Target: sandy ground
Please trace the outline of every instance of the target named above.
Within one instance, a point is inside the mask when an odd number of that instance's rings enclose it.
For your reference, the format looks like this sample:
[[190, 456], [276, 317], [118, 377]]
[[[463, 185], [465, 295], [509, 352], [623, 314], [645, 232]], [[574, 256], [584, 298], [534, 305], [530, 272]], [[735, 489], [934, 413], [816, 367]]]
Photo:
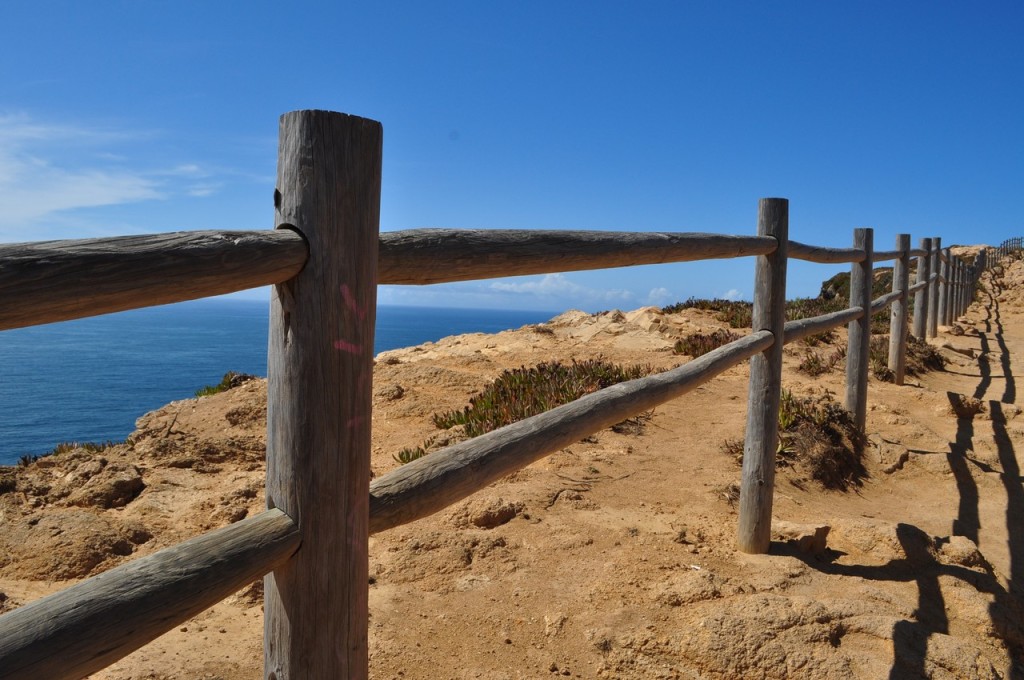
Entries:
[[[805, 552], [780, 532], [768, 555], [749, 556], [735, 550], [737, 462], [722, 450], [724, 441], [743, 437], [748, 369], [742, 365], [657, 410], [639, 431], [601, 431], [431, 517], [370, 538], [370, 665], [373, 678], [1024, 678], [1022, 587], [1024, 583], [1024, 501], [1019, 458], [1024, 425], [1016, 400], [1013, 358], [1024, 353], [1024, 265], [1018, 261], [988, 287], [965, 317], [935, 340], [947, 368], [911, 377], [903, 387], [871, 378], [864, 482], [844, 491], [824, 490], [799, 463], [779, 468], [774, 517], [804, 526], [829, 526], [827, 545]], [[257, 379], [220, 395], [178, 402], [142, 417], [129, 443], [99, 452], [73, 451], [0, 473], [14, 489], [0, 495], [0, 608], [10, 609], [81, 578], [262, 510], [265, 383]], [[693, 311], [669, 315], [650, 309], [592, 315], [569, 311], [546, 324], [497, 334], [461, 336], [379, 355], [375, 372], [373, 468], [378, 475], [396, 467], [397, 450], [448, 436], [431, 424], [431, 413], [460, 406], [505, 368], [594, 357], [667, 369], [688, 359], [670, 351], [677, 337], [723, 327], [711, 314]], [[260, 678], [262, 662], [261, 587], [256, 583], [95, 676], [104, 679]], [[795, 369], [808, 348], [798, 343], [787, 347], [784, 385], [798, 396], [844, 395], [842, 367], [813, 379]], [[981, 412], [958, 419], [949, 406], [958, 398], [977, 399]]]

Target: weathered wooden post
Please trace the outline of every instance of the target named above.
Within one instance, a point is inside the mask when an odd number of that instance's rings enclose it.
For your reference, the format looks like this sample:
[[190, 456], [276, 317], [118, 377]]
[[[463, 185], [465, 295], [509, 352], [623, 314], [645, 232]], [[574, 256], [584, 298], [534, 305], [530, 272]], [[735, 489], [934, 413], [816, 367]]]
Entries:
[[957, 318], [964, 315], [965, 307], [964, 303], [967, 293], [967, 262], [962, 260], [957, 263], [956, 286], [956, 314]]
[[948, 313], [948, 300], [950, 288], [949, 282], [950, 262], [950, 249], [947, 248], [942, 251], [942, 256], [940, 260], [940, 265], [941, 277], [939, 283], [937, 323], [943, 326], [949, 326]]
[[932, 240], [932, 254], [928, 262], [929, 283], [928, 288], [928, 337], [933, 338], [939, 334], [939, 272], [942, 267], [942, 262], [939, 258], [942, 246], [942, 239], [935, 236]]
[[[912, 334], [919, 339], [925, 339], [927, 327], [928, 293], [928, 285], [926, 284], [916, 292], [914, 302], [913, 329]], [[929, 270], [931, 246], [931, 238], [924, 237], [920, 239], [920, 247], [925, 253], [917, 258], [917, 270], [916, 283], [927, 282], [930, 274]]]
[[938, 318], [939, 280], [940, 265], [941, 237], [934, 237], [932, 240], [932, 247], [929, 268], [930, 277], [928, 301], [928, 311], [927, 318], [928, 326], [927, 331], [928, 337], [937, 337]]
[[895, 384], [900, 385], [904, 384], [906, 364], [906, 351], [909, 296], [906, 292], [909, 286], [909, 264], [910, 234], [898, 234], [896, 238], [896, 249], [901, 253], [894, 263], [892, 288], [893, 292], [901, 292], [902, 296], [895, 300], [891, 306], [890, 321], [890, 338], [888, 360], [888, 366], [895, 376]]
[[372, 373], [381, 174], [382, 128], [378, 122], [334, 112], [305, 110], [287, 113], [281, 118], [275, 225], [297, 230], [309, 243], [309, 257], [305, 268], [291, 280], [274, 287], [271, 303], [268, 368], [267, 506], [281, 509], [298, 523], [302, 539], [301, 547], [288, 563], [265, 577], [264, 677], [269, 680], [365, 679], [368, 674], [368, 515]]
[[957, 258], [956, 267], [956, 317], [959, 318], [963, 313], [964, 276], [965, 268], [965, 263], [959, 258]]
[[964, 308], [966, 313], [967, 308], [973, 303], [975, 297], [976, 287], [978, 279], [978, 271], [974, 263], [968, 266], [968, 283]]
[[869, 228], [857, 228], [854, 232], [854, 248], [864, 251], [865, 257], [861, 262], [853, 264], [851, 268], [850, 291], [850, 306], [863, 308], [862, 316], [848, 324], [848, 347], [846, 369], [846, 408], [853, 415], [854, 423], [858, 430], [863, 433], [866, 423], [867, 397], [873, 273], [873, 230]]
[[746, 553], [766, 553], [770, 545], [776, 450], [778, 442], [778, 416], [781, 392], [781, 376], [785, 319], [785, 303], [788, 242], [788, 199], [766, 198], [759, 201], [758, 236], [773, 236], [778, 242], [778, 248], [770, 254], [757, 256], [755, 274], [753, 317], [753, 330], [769, 330], [776, 338], [772, 346], [751, 358], [748, 398], [748, 409], [743, 459], [738, 528], [738, 548]]

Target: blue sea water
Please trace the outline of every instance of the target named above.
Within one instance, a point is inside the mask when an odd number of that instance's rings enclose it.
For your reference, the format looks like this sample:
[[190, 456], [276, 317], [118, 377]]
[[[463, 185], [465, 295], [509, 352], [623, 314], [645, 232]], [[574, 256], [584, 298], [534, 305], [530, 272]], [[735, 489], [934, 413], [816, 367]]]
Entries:
[[[218, 383], [227, 370], [266, 376], [268, 303], [228, 298], [217, 298], [0, 332], [0, 465], [14, 464], [21, 455], [48, 452], [59, 442], [121, 440], [130, 434], [138, 417], [173, 400], [191, 397], [202, 386]], [[469, 332], [494, 332], [549, 320], [554, 312], [379, 306], [377, 313], [375, 353]]]

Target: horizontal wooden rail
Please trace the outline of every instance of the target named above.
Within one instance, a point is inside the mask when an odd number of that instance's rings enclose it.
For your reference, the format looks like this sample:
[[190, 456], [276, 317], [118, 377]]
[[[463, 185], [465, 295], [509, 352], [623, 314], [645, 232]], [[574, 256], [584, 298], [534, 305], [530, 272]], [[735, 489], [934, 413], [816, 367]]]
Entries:
[[929, 281], [925, 280], [924, 281], [920, 281], [909, 287], [907, 293], [914, 293], [923, 289], [929, 285]]
[[502, 477], [603, 428], [664, 403], [693, 389], [733, 366], [771, 346], [775, 337], [768, 331], [759, 331], [721, 347], [675, 369], [608, 387], [567, 404], [422, 457], [372, 481], [370, 485], [370, 533], [376, 533], [428, 516], [470, 495]]
[[874, 314], [886, 308], [897, 300], [902, 298], [904, 295], [903, 291], [893, 291], [872, 301], [871, 306], [871, 314]]
[[898, 259], [904, 254], [900, 251], [896, 250], [892, 250], [888, 251], [874, 251], [872, 255], [873, 264], [881, 261], [886, 261]]
[[822, 315], [786, 322], [784, 333], [784, 345], [815, 334], [824, 332], [858, 319], [862, 316], [863, 310], [859, 307], [853, 307]]
[[916, 248], [914, 249], [910, 249], [908, 253], [908, 257], [924, 257], [929, 252], [922, 248]]
[[287, 560], [300, 546], [299, 529], [287, 515], [274, 509], [123, 565], [0, 616], [0, 680], [24, 678], [77, 679], [104, 668], [248, 584]]
[[772, 252], [778, 247], [775, 239], [755, 236], [736, 236], [698, 233], [510, 230], [477, 230], [416, 229], [379, 234], [378, 281], [382, 284], [409, 284], [418, 285], [522, 275], [760, 255]]
[[788, 244], [788, 256], [794, 258], [812, 262], [829, 264], [842, 263], [854, 263], [863, 261], [866, 256], [863, 250], [852, 248], [834, 248], [813, 246], [790, 240]]
[[293, 230], [281, 229], [261, 231], [197, 231], [121, 237], [10, 244], [0, 246], [0, 330], [54, 322], [223, 294], [288, 280], [301, 270], [309, 254], [303, 237]]

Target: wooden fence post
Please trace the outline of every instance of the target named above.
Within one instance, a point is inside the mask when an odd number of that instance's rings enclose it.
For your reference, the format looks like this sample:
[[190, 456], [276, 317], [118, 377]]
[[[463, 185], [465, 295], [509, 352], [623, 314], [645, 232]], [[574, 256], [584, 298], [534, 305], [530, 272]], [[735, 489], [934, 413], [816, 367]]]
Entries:
[[927, 319], [928, 323], [927, 333], [928, 337], [936, 337], [938, 324], [938, 308], [939, 290], [938, 275], [940, 271], [941, 259], [940, 261], [941, 243], [941, 237], [933, 237], [932, 242], [932, 248], [930, 257], [929, 274], [932, 279], [929, 284], [928, 307]]
[[948, 299], [950, 287], [949, 283], [950, 261], [950, 250], [948, 247], [942, 251], [942, 256], [940, 260], [940, 267], [941, 279], [939, 283], [937, 322], [938, 325], [949, 326], [948, 315]]
[[[926, 339], [928, 300], [928, 284], [915, 293], [913, 321], [913, 329], [912, 334], [917, 338], [922, 340]], [[924, 251], [924, 255], [917, 258], [917, 270], [916, 283], [928, 282], [931, 246], [931, 238], [924, 237], [920, 239], [920, 248]]]
[[957, 281], [956, 300], [956, 314], [957, 318], [962, 317], [964, 310], [963, 304], [964, 296], [964, 289], [965, 263], [958, 258], [957, 265], [957, 272], [956, 277]]
[[890, 339], [888, 361], [888, 366], [895, 376], [895, 384], [900, 385], [904, 384], [906, 364], [906, 351], [909, 296], [906, 292], [909, 286], [909, 264], [910, 234], [898, 234], [896, 238], [896, 248], [901, 254], [894, 263], [892, 292], [903, 292], [902, 296], [892, 303], [890, 315]]
[[268, 680], [326, 680], [330, 678], [365, 680], [368, 674], [368, 540], [371, 402], [381, 170], [382, 128], [378, 122], [334, 112], [303, 110], [281, 116], [275, 222], [298, 230], [309, 243], [309, 257], [304, 269], [292, 279], [274, 287], [271, 303], [268, 366], [267, 505], [286, 512], [299, 526], [303, 543], [291, 560], [265, 577], [264, 677]]
[[962, 312], [961, 306], [962, 300], [962, 287], [963, 265], [962, 260], [958, 257], [955, 262], [954, 273], [955, 286], [954, 293], [954, 320], [958, 320]]
[[757, 256], [756, 261], [752, 326], [754, 330], [769, 330], [775, 336], [772, 346], [751, 358], [748, 398], [748, 409], [743, 460], [738, 527], [738, 548], [746, 553], [766, 553], [770, 545], [776, 449], [778, 442], [778, 416], [781, 392], [781, 375], [784, 340], [786, 277], [788, 248], [788, 199], [766, 198], [759, 201], [758, 235], [775, 237], [779, 246], [772, 254]]
[[854, 232], [854, 248], [865, 251], [864, 261], [852, 264], [850, 284], [850, 307], [862, 307], [864, 314], [848, 324], [848, 347], [846, 367], [846, 408], [853, 415], [854, 423], [858, 430], [863, 433], [866, 425], [867, 395], [873, 278], [873, 230], [869, 228], [857, 228]]

